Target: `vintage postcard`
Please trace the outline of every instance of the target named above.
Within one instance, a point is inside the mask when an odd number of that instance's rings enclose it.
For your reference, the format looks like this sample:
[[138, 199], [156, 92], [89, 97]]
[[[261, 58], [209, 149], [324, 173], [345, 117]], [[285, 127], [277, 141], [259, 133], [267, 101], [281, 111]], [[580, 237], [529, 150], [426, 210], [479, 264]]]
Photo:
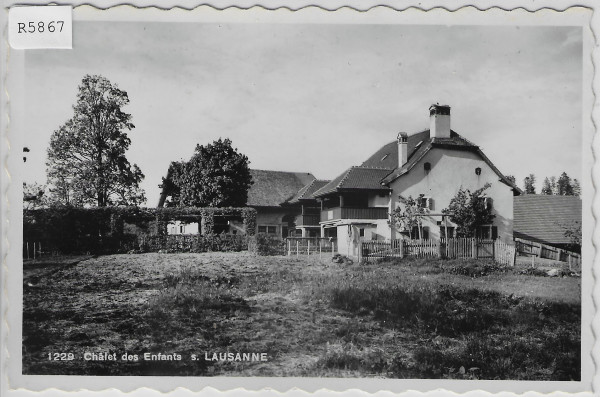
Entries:
[[[6, 390], [133, 390], [143, 386], [158, 391], [217, 389], [366, 391], [529, 392], [592, 393], [596, 369], [593, 358], [594, 281], [593, 150], [593, 7], [582, 5], [557, 10], [536, 5], [536, 9], [375, 7], [360, 11], [355, 9], [218, 8], [172, 9], [76, 6], [61, 18], [13, 15], [4, 49], [3, 132], [3, 347]], [[39, 45], [36, 37], [65, 33]]]

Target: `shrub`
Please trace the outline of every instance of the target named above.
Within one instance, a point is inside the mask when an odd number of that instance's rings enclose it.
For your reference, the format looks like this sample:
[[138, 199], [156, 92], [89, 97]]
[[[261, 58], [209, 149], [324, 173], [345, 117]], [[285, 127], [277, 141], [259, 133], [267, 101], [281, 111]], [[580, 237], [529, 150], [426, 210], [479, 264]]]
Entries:
[[248, 250], [259, 255], [264, 256], [283, 255], [285, 252], [285, 240], [279, 239], [270, 235], [260, 233], [253, 237], [249, 237]]

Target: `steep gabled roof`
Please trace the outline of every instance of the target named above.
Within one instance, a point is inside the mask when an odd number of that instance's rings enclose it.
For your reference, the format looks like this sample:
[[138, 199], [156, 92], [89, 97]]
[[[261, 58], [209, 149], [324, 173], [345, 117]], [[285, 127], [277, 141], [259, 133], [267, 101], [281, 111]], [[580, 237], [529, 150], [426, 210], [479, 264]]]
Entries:
[[[502, 174], [497, 168], [484, 154], [479, 147], [452, 130], [449, 138], [429, 138], [430, 131], [427, 130], [408, 137], [408, 161], [401, 167], [397, 167], [380, 182], [387, 185], [403, 175], [409, 172], [425, 155], [430, 150], [435, 147], [459, 150], [466, 150], [475, 152], [491, 167], [498, 176], [500, 181], [512, 188], [515, 194], [520, 194], [523, 192]], [[397, 162], [398, 152], [397, 143], [394, 143], [395, 148], [391, 148], [390, 144], [383, 146], [389, 148], [390, 152], [389, 157], [393, 157]], [[415, 146], [411, 146], [411, 137], [418, 136], [419, 142]], [[365, 163], [369, 162], [375, 156], [371, 156]], [[415, 137], [412, 142], [416, 142]]]
[[[363, 167], [387, 168], [392, 170], [398, 167], [398, 144], [396, 140], [385, 145], [376, 152], [360, 165]], [[408, 136], [407, 145], [409, 159], [412, 154], [419, 143], [422, 145], [425, 141], [429, 139], [429, 129], [421, 132]]]
[[250, 171], [254, 184], [249, 188], [247, 206], [269, 207], [278, 206], [293, 197], [297, 192], [316, 178], [310, 173], [291, 172], [251, 169]]
[[348, 169], [318, 190], [312, 195], [315, 197], [321, 197], [336, 192], [348, 189], [357, 190], [365, 190], [369, 191], [378, 190], [389, 190], [388, 187], [381, 185], [380, 181], [391, 171], [390, 169], [369, 167], [357, 167], [355, 166]]
[[318, 180], [316, 179], [311, 182], [299, 190], [291, 199], [286, 202], [292, 204], [297, 204], [305, 200], [314, 200], [315, 198], [313, 194], [318, 190], [331, 181], [325, 180]]
[[551, 245], [556, 244], [570, 244], [570, 239], [564, 236], [565, 230], [563, 226], [571, 226], [573, 222], [582, 222], [582, 203], [581, 198], [574, 196], [537, 195], [532, 194], [514, 197], [514, 205], [513, 209], [514, 215], [514, 237], [547, 244]]

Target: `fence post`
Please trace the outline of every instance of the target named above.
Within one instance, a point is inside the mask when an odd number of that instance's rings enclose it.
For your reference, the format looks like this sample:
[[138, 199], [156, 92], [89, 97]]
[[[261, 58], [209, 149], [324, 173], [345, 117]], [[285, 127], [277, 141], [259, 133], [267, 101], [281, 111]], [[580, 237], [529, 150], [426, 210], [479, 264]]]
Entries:
[[298, 257], [299, 254], [299, 241], [297, 241], [296, 253]]
[[539, 251], [537, 256], [540, 258], [542, 257], [542, 244], [540, 243], [538, 243]]
[[310, 240], [308, 240], [307, 255], [311, 256], [310, 255]]
[[474, 237], [472, 240], [472, 258], [478, 258], [478, 246], [477, 241]]
[[335, 243], [334, 241], [330, 242], [332, 243], [332, 257], [334, 257], [335, 253]]
[[558, 261], [562, 260], [561, 259], [562, 250], [559, 248], [557, 249], [557, 253], [556, 257], [557, 256], [556, 260]]

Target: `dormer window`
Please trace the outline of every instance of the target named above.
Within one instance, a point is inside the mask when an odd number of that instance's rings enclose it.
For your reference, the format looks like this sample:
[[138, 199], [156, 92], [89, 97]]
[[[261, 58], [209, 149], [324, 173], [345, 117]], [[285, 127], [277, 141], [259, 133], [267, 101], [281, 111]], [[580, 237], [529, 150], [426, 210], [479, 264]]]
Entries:
[[423, 141], [419, 141], [415, 146], [415, 150], [416, 150], [422, 145]]

